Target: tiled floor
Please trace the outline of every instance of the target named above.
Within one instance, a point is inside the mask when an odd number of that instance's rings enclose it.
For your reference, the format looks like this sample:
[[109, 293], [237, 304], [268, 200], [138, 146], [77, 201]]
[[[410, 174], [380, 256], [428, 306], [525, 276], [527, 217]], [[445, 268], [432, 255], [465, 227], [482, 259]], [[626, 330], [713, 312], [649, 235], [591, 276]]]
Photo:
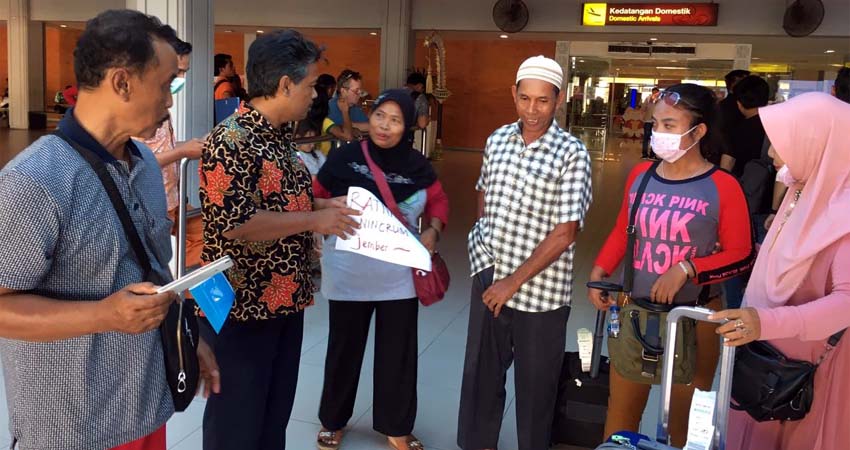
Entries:
[[[470, 282], [466, 249], [466, 235], [473, 221], [476, 198], [473, 189], [480, 167], [481, 155], [477, 153], [446, 152], [445, 159], [436, 165], [452, 203], [452, 213], [449, 227], [440, 247], [453, 275], [451, 287], [445, 301], [419, 311], [419, 406], [415, 432], [429, 450], [455, 450], [457, 412], [467, 325]], [[568, 349], [576, 349], [576, 330], [582, 327], [593, 328], [595, 313], [584, 298], [584, 284], [591, 268], [593, 258], [613, 224], [622, 196], [624, 178], [639, 154], [639, 143], [613, 140], [609, 143], [608, 162], [595, 161], [593, 170], [595, 199], [577, 246], [575, 296], [568, 328]], [[319, 296], [315, 305], [307, 313], [298, 390], [292, 418], [287, 430], [289, 449], [308, 450], [315, 448], [315, 437], [320, 427], [317, 416], [327, 341], [327, 303]], [[388, 449], [385, 439], [371, 430], [373, 344], [370, 342], [365, 359], [354, 413], [343, 448], [347, 450]], [[176, 414], [168, 424], [168, 449], [195, 450], [201, 448], [201, 424], [204, 402], [198, 399], [187, 412]], [[517, 449], [513, 378], [510, 372], [507, 389], [508, 397], [499, 448], [505, 450]], [[0, 134], [0, 164], [5, 164], [20, 148], [20, 141], [33, 135], [18, 131], [9, 137], [4, 129]], [[653, 395], [644, 426], [645, 430], [654, 429], [657, 395]], [[9, 443], [8, 430], [0, 426], [0, 446]], [[0, 423], [6, 423], [6, 407], [0, 407]], [[5, 396], [0, 391], [0, 403], [5, 403]]]

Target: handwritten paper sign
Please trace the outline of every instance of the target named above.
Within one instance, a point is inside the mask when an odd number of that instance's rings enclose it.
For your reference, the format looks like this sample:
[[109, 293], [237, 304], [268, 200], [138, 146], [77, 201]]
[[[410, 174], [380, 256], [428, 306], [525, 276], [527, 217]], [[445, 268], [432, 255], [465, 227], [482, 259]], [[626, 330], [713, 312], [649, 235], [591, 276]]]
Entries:
[[431, 257], [429, 251], [420, 243], [419, 239], [404, 226], [382, 202], [370, 192], [358, 187], [350, 187], [348, 192], [347, 203], [350, 208], [362, 211], [362, 215], [354, 218], [360, 223], [360, 227], [354, 235], [345, 240], [337, 238], [335, 248], [339, 250], [349, 251], [387, 262], [415, 268], [431, 272]]

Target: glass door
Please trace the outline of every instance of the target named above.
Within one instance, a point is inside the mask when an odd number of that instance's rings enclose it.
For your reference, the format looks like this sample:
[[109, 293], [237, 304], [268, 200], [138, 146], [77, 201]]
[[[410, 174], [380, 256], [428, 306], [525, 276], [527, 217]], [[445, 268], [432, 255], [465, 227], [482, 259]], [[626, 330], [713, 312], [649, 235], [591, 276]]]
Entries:
[[570, 72], [571, 76], [568, 85], [566, 112], [569, 132], [579, 138], [584, 142], [594, 159], [605, 159], [609, 124], [610, 120], [610, 84], [602, 80], [609, 75], [610, 63], [607, 59], [590, 57], [571, 57]]
[[635, 58], [611, 58], [588, 56], [573, 56], [570, 61], [570, 70], [566, 106], [566, 123], [570, 132], [585, 143], [593, 158], [597, 160], [619, 160], [623, 154], [639, 154], [642, 144], [645, 118], [641, 107], [644, 100], [650, 96], [653, 88], [664, 89], [677, 83], [694, 83], [712, 88], [720, 99], [725, 94], [723, 75], [732, 68], [732, 61], [726, 60]]

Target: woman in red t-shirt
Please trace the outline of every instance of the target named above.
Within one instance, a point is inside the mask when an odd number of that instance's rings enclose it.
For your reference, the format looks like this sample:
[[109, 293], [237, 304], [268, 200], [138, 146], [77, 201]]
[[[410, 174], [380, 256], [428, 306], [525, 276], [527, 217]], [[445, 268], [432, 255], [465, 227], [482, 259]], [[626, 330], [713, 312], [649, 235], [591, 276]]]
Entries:
[[[632, 263], [634, 267], [632, 298], [645, 298], [657, 303], [681, 305], [699, 303], [715, 310], [721, 309], [719, 282], [748, 270], [753, 257], [752, 234], [746, 200], [736, 179], [708, 161], [719, 151], [714, 97], [709, 89], [693, 84], [678, 84], [662, 93], [653, 113], [652, 147], [654, 152], [662, 161], [658, 164], [642, 163], [633, 170], [626, 183], [626, 191], [616, 224], [599, 254], [590, 277], [591, 281], [598, 281], [611, 275], [626, 255], [627, 238], [626, 231], [633, 202], [643, 177], [650, 177], [636, 214], [636, 239]], [[670, 429], [673, 445], [683, 447], [686, 438], [689, 406], [694, 389], [710, 390], [719, 353], [719, 341], [713, 324], [702, 322], [697, 325], [697, 360], [694, 380], [690, 385], [674, 385], [670, 418]], [[651, 385], [634, 382], [622, 376], [616, 368], [625, 362], [612, 359], [609, 406], [605, 429], [606, 437], [620, 430], [637, 431]], [[614, 301], [602, 298], [600, 291], [591, 289], [588, 295], [597, 309], [607, 309]]]

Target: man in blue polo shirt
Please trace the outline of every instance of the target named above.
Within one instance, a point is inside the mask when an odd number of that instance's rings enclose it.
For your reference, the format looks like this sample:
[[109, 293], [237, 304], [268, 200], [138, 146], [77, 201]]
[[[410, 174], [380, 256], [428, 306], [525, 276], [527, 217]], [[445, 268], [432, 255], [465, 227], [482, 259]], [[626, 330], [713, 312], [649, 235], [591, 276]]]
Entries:
[[[167, 29], [156, 19], [133, 10], [110, 10], [89, 21], [75, 48], [75, 73], [79, 86], [78, 102], [58, 125], [62, 137], [50, 135], [40, 138], [0, 171], [0, 344], [12, 438], [21, 450], [80, 450], [122, 448], [165, 450], [165, 424], [174, 411], [173, 399], [166, 381], [162, 344], [158, 328], [175, 296], [156, 293], [156, 287], [147, 281], [104, 187], [91, 167], [69, 142], [101, 159], [119, 191], [150, 260], [152, 272], [169, 281], [171, 221], [167, 217], [162, 178], [156, 158], [147, 147], [134, 145], [130, 136], [151, 137], [167, 117], [172, 101], [170, 86], [177, 74], [177, 54], [168, 42]], [[218, 370], [210, 348], [201, 340], [198, 349], [202, 375], [208, 388], [218, 392]]]
[[[362, 74], [346, 68], [341, 73], [337, 80], [337, 94], [328, 101], [328, 116], [329, 122], [323, 131], [333, 134], [339, 139], [347, 141], [354, 139], [362, 133], [369, 132], [369, 118], [360, 106], [362, 91]], [[348, 109], [347, 118], [343, 113], [339, 104], [347, 105]]]

